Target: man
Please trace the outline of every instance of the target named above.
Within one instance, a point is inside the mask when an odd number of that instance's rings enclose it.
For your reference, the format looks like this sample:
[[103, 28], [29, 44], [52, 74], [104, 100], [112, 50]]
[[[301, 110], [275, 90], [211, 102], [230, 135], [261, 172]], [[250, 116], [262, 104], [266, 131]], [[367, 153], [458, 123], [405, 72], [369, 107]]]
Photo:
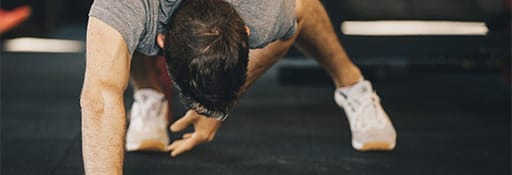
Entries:
[[[336, 86], [335, 101], [345, 110], [351, 127], [353, 147], [358, 150], [392, 150], [395, 145], [396, 133], [369, 82], [364, 80], [359, 70], [349, 59], [339, 42], [322, 4], [317, 0], [283, 0], [279, 1], [265, 0], [254, 1], [248, 0], [144, 0], [129, 0], [118, 2], [107, 0], [96, 0], [91, 9], [87, 35], [87, 64], [81, 99], [83, 151], [85, 170], [87, 174], [122, 174], [124, 144], [128, 151], [139, 150], [156, 150], [169, 151], [175, 156], [191, 149], [198, 144], [211, 141], [221, 123], [227, 116], [241, 94], [272, 65], [284, 55], [292, 44], [296, 46], [319, 61], [330, 74]], [[154, 56], [160, 53], [165, 56], [169, 72], [183, 104], [190, 110], [170, 127], [172, 131], [179, 131], [192, 124], [196, 127], [193, 133], [184, 134], [182, 139], [175, 141], [167, 147], [169, 140], [165, 129], [167, 124], [165, 115], [167, 103], [157, 79], [162, 70], [156, 69]], [[128, 84], [129, 77], [131, 77], [135, 90], [130, 122], [125, 141], [126, 124], [123, 94]]]

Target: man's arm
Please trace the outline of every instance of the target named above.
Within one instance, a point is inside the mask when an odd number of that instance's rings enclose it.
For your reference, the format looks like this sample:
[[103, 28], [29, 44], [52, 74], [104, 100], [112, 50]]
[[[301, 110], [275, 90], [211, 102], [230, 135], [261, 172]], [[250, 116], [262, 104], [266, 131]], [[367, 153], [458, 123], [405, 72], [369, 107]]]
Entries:
[[108, 25], [93, 17], [89, 17], [87, 33], [86, 69], [81, 98], [80, 102], [82, 114], [82, 146], [85, 172], [89, 175], [96, 174], [106, 174], [113, 175], [122, 174], [124, 155], [124, 148], [125, 124], [126, 120], [123, 99], [123, 95], [128, 83], [130, 67], [130, 55], [123, 38], [120, 33]]

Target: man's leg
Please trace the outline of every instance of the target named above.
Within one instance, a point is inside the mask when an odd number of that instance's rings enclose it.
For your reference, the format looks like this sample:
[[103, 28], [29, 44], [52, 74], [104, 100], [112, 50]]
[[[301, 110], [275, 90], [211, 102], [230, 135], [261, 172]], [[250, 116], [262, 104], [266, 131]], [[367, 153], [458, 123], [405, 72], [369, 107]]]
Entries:
[[328, 16], [322, 4], [319, 0], [297, 0], [298, 3], [302, 3], [304, 14], [308, 14], [303, 17], [303, 22], [302, 29], [295, 43], [298, 48], [316, 59], [329, 73], [336, 85], [335, 99], [339, 106], [344, 109], [348, 119], [352, 133], [352, 144], [355, 149], [363, 151], [370, 150], [390, 150], [394, 149], [396, 140], [396, 133], [394, 128], [386, 113], [381, 106], [379, 98], [372, 88], [370, 82], [362, 79], [362, 73], [350, 60], [340, 43]]
[[313, 57], [326, 69], [333, 79], [337, 87], [342, 87], [351, 85], [359, 81], [362, 76], [359, 68], [354, 65], [343, 48], [336, 34], [329, 18], [323, 6], [319, 0], [298, 0], [302, 1], [305, 14], [303, 27], [301, 32], [295, 43], [296, 47], [305, 54]]
[[163, 91], [165, 89], [160, 80], [162, 75], [167, 75], [166, 71], [159, 62], [161, 58], [154, 56], [146, 56], [139, 53], [134, 53], [132, 60], [130, 76], [131, 76], [131, 81], [134, 88], [134, 101], [130, 113], [130, 123], [127, 131], [126, 146], [127, 151], [140, 151], [149, 150], [164, 151], [169, 141], [169, 137], [167, 133], [168, 117], [168, 111], [169, 107]]
[[275, 42], [262, 49], [251, 51], [250, 56], [251, 59], [249, 65], [248, 85], [250, 85], [272, 65], [278, 61], [288, 50], [290, 46], [294, 43], [302, 52], [315, 58], [321, 63], [330, 74], [334, 81], [337, 87], [342, 87], [354, 84], [362, 77], [360, 70], [353, 64], [342, 47], [336, 35], [325, 10], [319, 0], [297, 0], [296, 7], [296, 14], [298, 22], [296, 33], [288, 40]]
[[286, 53], [293, 42], [304, 51], [315, 58], [330, 74], [337, 87], [335, 95], [336, 102], [345, 109], [352, 131], [352, 143], [354, 147], [359, 150], [390, 150], [395, 147], [396, 133], [390, 121], [381, 106], [378, 97], [373, 91], [369, 82], [361, 80], [362, 76], [359, 69], [351, 62], [341, 45], [333, 29], [332, 25], [322, 4], [317, 0], [297, 0], [296, 9], [298, 24], [296, 32], [289, 40], [275, 42], [262, 49], [252, 50], [250, 56], [246, 89], [272, 65]]
[[135, 52], [133, 56], [131, 67], [130, 78], [131, 76], [131, 82], [134, 88], [134, 90], [145, 89], [149, 88], [162, 93], [162, 88], [158, 80], [158, 78], [161, 73], [157, 66], [157, 56], [146, 56], [137, 52]]
[[[132, 85], [135, 91], [142, 89], [152, 89], [158, 92], [165, 94], [166, 99], [172, 99], [172, 83], [166, 69], [167, 67], [165, 60], [163, 56], [146, 56], [142, 54], [135, 52], [132, 62], [130, 76]], [[171, 114], [169, 111], [168, 118], [171, 122]], [[169, 110], [172, 104], [169, 100], [168, 105]]]

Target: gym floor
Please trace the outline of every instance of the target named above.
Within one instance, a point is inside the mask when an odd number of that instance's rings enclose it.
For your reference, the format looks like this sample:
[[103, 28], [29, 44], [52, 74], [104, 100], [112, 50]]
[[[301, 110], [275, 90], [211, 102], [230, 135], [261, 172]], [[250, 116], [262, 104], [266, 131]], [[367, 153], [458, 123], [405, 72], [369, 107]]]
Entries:
[[[393, 120], [398, 133], [397, 149], [391, 152], [359, 152], [352, 149], [348, 124], [343, 111], [333, 102], [333, 86], [328, 84], [284, 85], [278, 81], [278, 69], [283, 63], [279, 63], [260, 79], [241, 100], [234, 112], [222, 126], [214, 141], [200, 146], [191, 151], [176, 158], [170, 158], [169, 153], [126, 153], [125, 174], [180, 174], [193, 175], [197, 174], [222, 175], [279, 175], [376, 174], [416, 174], [420, 175], [491, 174], [499, 175], [510, 174], [511, 137], [510, 132], [510, 87], [499, 74], [461, 73], [418, 72], [407, 71], [386, 80], [374, 81], [373, 85], [381, 97], [383, 105]], [[83, 170], [81, 149], [80, 116], [79, 98], [85, 62], [84, 54], [1, 53], [1, 175], [12, 175], [81, 174]], [[180, 117], [185, 111], [174, 97], [172, 113], [175, 118]], [[126, 106], [130, 107], [132, 90], [126, 92]], [[171, 134], [175, 139], [180, 134]]]

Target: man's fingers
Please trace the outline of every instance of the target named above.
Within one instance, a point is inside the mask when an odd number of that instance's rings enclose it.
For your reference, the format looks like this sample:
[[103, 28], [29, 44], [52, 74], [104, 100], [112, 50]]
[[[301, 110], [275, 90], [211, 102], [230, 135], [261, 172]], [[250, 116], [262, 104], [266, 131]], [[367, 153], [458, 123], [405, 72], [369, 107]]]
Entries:
[[191, 150], [195, 145], [193, 145], [190, 141], [190, 139], [189, 139], [187, 140], [186, 140], [179, 144], [173, 149], [172, 149], [171, 153], [171, 157], [175, 157], [180, 154], [187, 151]]
[[197, 116], [193, 115], [193, 112], [188, 111], [182, 118], [178, 120], [173, 124], [172, 124], [170, 128], [172, 132], [176, 132], [180, 131], [184, 129], [191, 124], [196, 120], [197, 120]]
[[179, 147], [178, 147], [171, 152], [171, 157], [175, 157], [180, 154], [190, 150], [193, 147], [183, 145]]
[[178, 146], [179, 148], [179, 145], [183, 144], [184, 140], [177, 140], [172, 143], [172, 144], [167, 147], [167, 150], [170, 151], [175, 150]]
[[200, 139], [202, 138], [195, 136], [197, 135], [193, 135], [188, 139], [187, 139], [175, 141], [175, 143], [171, 144], [170, 148], [171, 154], [172, 157], [176, 157], [178, 155], [187, 151], [189, 151], [196, 146], [201, 143], [205, 141]]
[[182, 138], [184, 139], [188, 139], [193, 136], [194, 133], [187, 133], [183, 135]]

